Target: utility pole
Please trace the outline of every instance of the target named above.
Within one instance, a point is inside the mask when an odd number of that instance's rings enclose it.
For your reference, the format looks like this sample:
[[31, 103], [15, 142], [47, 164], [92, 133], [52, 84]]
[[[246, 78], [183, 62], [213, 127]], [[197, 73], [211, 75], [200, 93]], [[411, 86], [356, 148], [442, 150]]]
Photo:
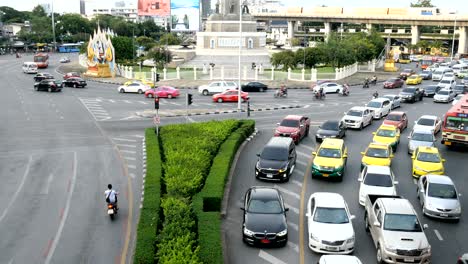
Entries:
[[56, 37], [55, 30], [54, 13], [54, 9], [53, 4], [54, 0], [51, 0], [51, 6], [52, 14], [51, 19], [52, 17], [52, 26], [53, 36], [54, 52], [56, 52]]
[[241, 111], [241, 101], [242, 103], [241, 96], [241, 64], [242, 44], [242, 0], [239, 0], [239, 16], [240, 14], [239, 23], [239, 41], [238, 68], [238, 111]]

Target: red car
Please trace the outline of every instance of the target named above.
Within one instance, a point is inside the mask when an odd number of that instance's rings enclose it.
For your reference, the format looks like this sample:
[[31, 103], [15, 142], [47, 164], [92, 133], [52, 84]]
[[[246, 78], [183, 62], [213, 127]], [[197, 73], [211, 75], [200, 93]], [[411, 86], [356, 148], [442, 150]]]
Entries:
[[399, 128], [400, 131], [403, 131], [408, 125], [408, 118], [405, 112], [397, 111], [393, 111], [389, 113], [383, 122], [383, 124], [390, 125], [392, 125], [398, 128]]
[[146, 91], [145, 93], [145, 97], [152, 98], [156, 96], [160, 98], [169, 98], [169, 99], [178, 97], [180, 94], [179, 90], [173, 87], [167, 86], [158, 86], [157, 88], [153, 88]]
[[[225, 91], [224, 92], [215, 94], [212, 96], [213, 102], [220, 102], [218, 103], [225, 102], [238, 102], [238, 90], [234, 89], [230, 89]], [[249, 94], [246, 92], [242, 92], [241, 90], [241, 95], [242, 101], [246, 101], [249, 100]]]
[[276, 137], [291, 137], [297, 145], [301, 139], [309, 134], [310, 123], [310, 119], [306, 116], [294, 115], [288, 115], [280, 122], [282, 123], [277, 123], [278, 127], [276, 129], [274, 135]]
[[384, 82], [383, 87], [386, 88], [391, 89], [395, 88], [399, 88], [403, 86], [405, 81], [400, 78], [391, 78]]
[[81, 77], [80, 74], [81, 73], [75, 72], [69, 72], [67, 73], [63, 76], [64, 81], [65, 80], [69, 78], [76, 77]]

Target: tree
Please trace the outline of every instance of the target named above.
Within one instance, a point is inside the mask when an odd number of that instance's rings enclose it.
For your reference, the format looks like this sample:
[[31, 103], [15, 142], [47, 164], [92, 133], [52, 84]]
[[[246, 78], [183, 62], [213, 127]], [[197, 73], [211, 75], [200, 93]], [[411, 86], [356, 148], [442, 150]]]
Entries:
[[159, 46], [154, 46], [148, 53], [147, 58], [152, 59], [158, 68], [164, 68], [164, 66], [172, 61], [172, 55], [170, 51], [169, 50]]
[[21, 23], [28, 19], [27, 18], [28, 16], [23, 12], [18, 11], [10, 7], [6, 6], [1, 6], [0, 9], [0, 13], [1, 13], [0, 17], [2, 22], [7, 23]]
[[147, 51], [149, 50], [156, 44], [153, 38], [148, 37], [144, 36], [139, 36], [141, 37], [136, 38], [136, 42], [139, 46], [143, 46], [145, 49], [145, 51]]
[[434, 5], [432, 5], [431, 0], [417, 0], [416, 3], [411, 3], [410, 7], [434, 7]]
[[271, 63], [275, 68], [279, 68], [281, 67], [284, 69], [292, 68], [292, 69], [296, 68], [297, 64], [296, 56], [294, 52], [290, 50], [286, 50], [276, 53], [274, 53], [270, 59]]
[[32, 16], [39, 17], [46, 17], [47, 15], [44, 9], [41, 5], [38, 5], [34, 7], [32, 11]]
[[181, 44], [181, 39], [176, 35], [172, 33], [167, 33], [163, 35], [162, 35], [159, 41], [159, 45], [177, 45]]
[[132, 38], [123, 36], [116, 36], [111, 39], [115, 52], [115, 58], [120, 61], [123, 60], [129, 60], [133, 59], [134, 52], [134, 48]]
[[78, 14], [63, 14], [65, 15], [58, 16], [56, 20], [56, 33], [58, 36], [65, 35], [69, 35], [82, 34], [87, 33], [91, 33], [92, 29], [91, 25], [89, 21]]

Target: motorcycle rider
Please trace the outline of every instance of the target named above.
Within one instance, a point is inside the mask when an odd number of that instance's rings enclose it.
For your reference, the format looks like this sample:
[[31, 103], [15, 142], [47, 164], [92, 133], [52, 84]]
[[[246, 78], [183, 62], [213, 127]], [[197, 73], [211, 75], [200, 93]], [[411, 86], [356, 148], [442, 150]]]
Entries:
[[377, 79], [376, 75], [374, 75], [371, 80], [370, 82], [374, 85], [377, 83]]
[[369, 79], [367, 76], [364, 82], [363, 88], [369, 88]]
[[343, 86], [342, 94], [345, 95], [349, 95], [349, 84], [347, 83], [346, 82]]
[[280, 95], [286, 95], [287, 93], [287, 89], [285, 85], [283, 83], [280, 87]]
[[106, 201], [108, 204], [112, 204], [115, 206], [115, 210], [118, 210], [118, 199], [117, 197], [119, 193], [113, 189], [112, 188], [112, 184], [108, 184], [108, 188], [105, 192]]
[[375, 99], [379, 97], [379, 95], [377, 91], [376, 90], [373, 94], [373, 98]]

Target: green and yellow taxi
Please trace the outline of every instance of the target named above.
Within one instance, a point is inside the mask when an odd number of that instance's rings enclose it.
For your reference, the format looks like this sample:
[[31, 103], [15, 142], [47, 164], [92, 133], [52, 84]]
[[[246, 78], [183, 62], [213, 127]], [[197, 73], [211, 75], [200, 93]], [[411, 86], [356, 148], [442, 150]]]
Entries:
[[347, 149], [342, 139], [329, 138], [325, 138], [317, 150], [317, 151], [311, 153], [314, 157], [312, 165], [312, 177], [324, 177], [332, 179], [333, 178], [342, 181], [345, 170], [347, 158]]
[[408, 85], [414, 85], [421, 84], [423, 79], [422, 77], [416, 74], [414, 75], [412, 75], [407, 78], [406, 83]]
[[361, 163], [361, 171], [364, 167], [365, 166], [370, 165], [387, 166], [391, 166], [392, 158], [394, 157], [392, 149], [390, 145], [388, 144], [376, 143], [374, 142], [369, 144], [369, 145], [365, 151], [360, 153], [363, 155]]
[[373, 142], [384, 144], [389, 144], [394, 152], [395, 152], [399, 143], [400, 139], [400, 132], [398, 128], [392, 125], [381, 125], [376, 132], [373, 132]]
[[413, 177], [419, 178], [419, 177], [424, 175], [429, 174], [443, 175], [445, 171], [443, 163], [446, 161], [440, 155], [439, 151], [436, 147], [418, 146], [412, 156], [412, 171]]

